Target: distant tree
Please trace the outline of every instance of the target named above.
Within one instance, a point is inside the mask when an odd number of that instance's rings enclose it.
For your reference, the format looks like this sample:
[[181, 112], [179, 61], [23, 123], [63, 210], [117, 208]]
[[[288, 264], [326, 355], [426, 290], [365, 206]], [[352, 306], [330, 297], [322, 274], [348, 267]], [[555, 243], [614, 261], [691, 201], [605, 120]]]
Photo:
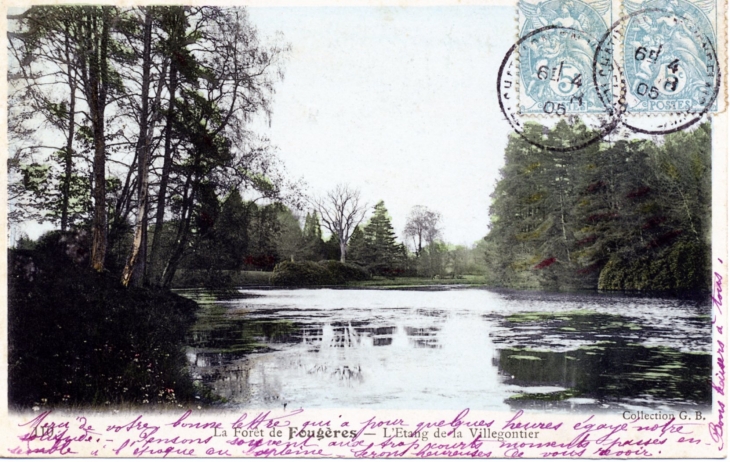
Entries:
[[404, 231], [405, 237], [412, 239], [415, 253], [417, 257], [421, 255], [424, 245], [430, 245], [439, 237], [441, 217], [440, 213], [431, 210], [423, 206], [418, 205], [413, 207], [409, 215]]
[[279, 232], [276, 240], [277, 254], [281, 260], [299, 261], [305, 259], [308, 255], [307, 240], [300, 226], [299, 219], [287, 208], [282, 206], [277, 216]]
[[370, 261], [369, 256], [368, 242], [363, 231], [361, 226], [357, 226], [351, 235], [348, 247], [349, 260], [354, 263], [364, 266], [367, 266]]
[[215, 223], [213, 232], [211, 236], [209, 248], [218, 256], [216, 266], [220, 269], [239, 269], [248, 249], [249, 204], [244, 203], [238, 190], [235, 190], [223, 203]]
[[448, 248], [447, 244], [439, 240], [434, 240], [426, 247], [424, 247], [420, 255], [416, 259], [418, 273], [423, 276], [432, 277], [442, 275], [445, 273], [446, 265], [448, 262]]
[[312, 211], [311, 213], [308, 212], [305, 219], [303, 233], [305, 252], [305, 259], [315, 261], [321, 260], [323, 257], [324, 242], [322, 238], [322, 233], [321, 226], [318, 215], [316, 211]]
[[348, 242], [352, 233], [355, 229], [363, 220], [366, 212], [366, 204], [361, 202], [359, 191], [348, 186], [341, 184], [321, 198], [316, 199], [314, 202], [321, 216], [325, 227], [339, 240], [340, 254], [340, 262], [346, 262], [347, 246]]
[[452, 276], [455, 278], [462, 276], [466, 271], [468, 263], [469, 251], [465, 246], [456, 246], [448, 250], [448, 255], [449, 265], [451, 269]]
[[281, 229], [281, 223], [279, 220], [279, 215], [283, 207], [279, 202], [258, 207], [254, 204], [250, 204], [251, 210], [252, 211], [248, 229], [249, 241], [248, 252], [246, 256], [246, 265], [255, 269], [262, 270], [272, 270], [277, 261], [288, 259], [291, 257], [278, 255], [278, 241], [280, 237]]
[[485, 238], [480, 239], [472, 245], [469, 251], [468, 266], [467, 264], [466, 274], [471, 274], [488, 275], [488, 260], [486, 258], [489, 246], [485, 235]]
[[392, 272], [401, 261], [402, 253], [401, 246], [397, 243], [395, 233], [391, 221], [391, 219], [382, 200], [375, 205], [373, 214], [368, 223], [363, 230], [364, 244], [364, 248], [361, 254], [360, 259], [376, 273], [385, 274]]
[[328, 260], [336, 260], [340, 256], [341, 250], [340, 244], [338, 238], [333, 233], [326, 242], [324, 242], [322, 249], [322, 255], [323, 259]]

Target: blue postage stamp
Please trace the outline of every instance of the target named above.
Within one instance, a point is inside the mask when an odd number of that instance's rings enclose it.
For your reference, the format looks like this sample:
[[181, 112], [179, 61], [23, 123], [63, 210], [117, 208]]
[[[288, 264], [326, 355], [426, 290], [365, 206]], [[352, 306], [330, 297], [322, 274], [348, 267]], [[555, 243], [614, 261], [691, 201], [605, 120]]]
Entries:
[[610, 26], [612, 19], [611, 2], [607, 0], [546, 0], [535, 3], [522, 0], [518, 3], [520, 15], [520, 38], [527, 38], [521, 45], [519, 51], [520, 95], [520, 112], [524, 114], [542, 114], [553, 115], [599, 113], [606, 111], [594, 89], [592, 77], [593, 61], [597, 45]]
[[625, 70], [627, 99], [625, 110], [630, 113], [704, 112], [716, 110], [718, 102], [714, 93], [718, 76], [717, 6], [714, 0], [689, 1], [683, 0], [648, 0], [640, 3], [626, 0], [624, 4], [627, 17], [623, 45], [623, 61]]

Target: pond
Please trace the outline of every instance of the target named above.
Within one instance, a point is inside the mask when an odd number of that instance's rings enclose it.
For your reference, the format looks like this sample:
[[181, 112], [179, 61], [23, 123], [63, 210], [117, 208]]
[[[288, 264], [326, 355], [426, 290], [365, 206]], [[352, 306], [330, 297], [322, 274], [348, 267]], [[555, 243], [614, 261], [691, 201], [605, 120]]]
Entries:
[[710, 406], [711, 344], [710, 300], [688, 300], [590, 293], [503, 292], [483, 289], [445, 287], [426, 290], [302, 289], [286, 290], [242, 290], [234, 294], [189, 290], [181, 293], [201, 303], [198, 321], [189, 334], [188, 356], [194, 379], [201, 381], [226, 400], [226, 406], [254, 408], [306, 408], [471, 409], [499, 410], [522, 409], [645, 409], [704, 408]]

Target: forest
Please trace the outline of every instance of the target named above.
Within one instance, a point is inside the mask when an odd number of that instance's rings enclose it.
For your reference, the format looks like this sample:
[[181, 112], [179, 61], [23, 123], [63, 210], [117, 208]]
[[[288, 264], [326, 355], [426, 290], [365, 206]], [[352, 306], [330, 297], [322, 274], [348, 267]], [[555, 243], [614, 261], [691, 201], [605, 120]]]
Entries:
[[[654, 139], [637, 139], [598, 143], [574, 152], [562, 153], [537, 148], [515, 135], [510, 136], [500, 180], [492, 196], [490, 232], [486, 238], [488, 269], [496, 284], [510, 287], [561, 290], [587, 289], [661, 291], [708, 291], [710, 287], [711, 211], [711, 123], [704, 123], [693, 130], [673, 133]], [[539, 135], [560, 139], [587, 128], [578, 123], [573, 125], [562, 121], [550, 130], [538, 125], [527, 126], [533, 132], [530, 136], [539, 139]]]

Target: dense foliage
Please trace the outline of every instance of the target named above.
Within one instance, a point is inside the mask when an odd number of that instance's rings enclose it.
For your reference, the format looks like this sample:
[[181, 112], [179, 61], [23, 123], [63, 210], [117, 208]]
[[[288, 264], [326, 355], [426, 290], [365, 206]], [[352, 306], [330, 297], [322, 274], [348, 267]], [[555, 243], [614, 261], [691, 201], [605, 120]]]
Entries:
[[187, 363], [183, 350], [185, 336], [195, 317], [196, 303], [165, 290], [128, 288], [107, 273], [98, 273], [88, 268], [88, 254], [80, 236], [70, 233], [52, 233], [40, 241], [33, 250], [14, 250], [10, 252], [9, 305], [8, 312], [9, 334], [8, 365], [10, 404], [17, 406], [39, 406], [61, 404], [175, 404], [194, 400], [196, 392], [186, 367]]
[[[288, 183], [270, 141], [251, 131], [251, 121], [258, 115], [271, 118], [271, 103], [289, 48], [286, 44], [262, 41], [243, 7], [142, 6], [130, 8], [107, 6], [71, 5], [67, 6], [33, 6], [9, 17], [9, 155], [10, 223], [33, 219], [58, 225], [61, 230], [86, 229], [91, 233], [89, 265], [100, 272], [108, 268], [112, 260], [122, 260], [122, 284], [169, 286], [181, 264], [209, 240], [219, 208], [219, 201], [241, 192], [259, 201], [296, 203], [299, 197], [297, 184]], [[230, 223], [241, 217], [228, 216]]]
[[[636, 290], [677, 290], [709, 288], [710, 263], [711, 187], [711, 136], [709, 123], [694, 130], [670, 134], [655, 140], [618, 141], [593, 145], [575, 152], [559, 153], [537, 148], [517, 136], [511, 136], [505, 154], [506, 163], [494, 194], [490, 211], [492, 222], [487, 241], [487, 259], [496, 284], [518, 287], [539, 287], [555, 289], [586, 288]], [[587, 129], [580, 124], [572, 125], [561, 121], [550, 131], [534, 124], [526, 130], [542, 131], [548, 138], [565, 138]]]
[[317, 263], [309, 261], [301, 262], [282, 262], [275, 267], [271, 280], [272, 285], [293, 286], [332, 285], [342, 284], [348, 281], [359, 281], [369, 279], [370, 275], [366, 270], [356, 265], [349, 263], [344, 263], [333, 260], [327, 260]]
[[391, 223], [391, 219], [382, 200], [374, 206], [373, 214], [365, 228], [357, 227], [350, 238], [349, 247], [350, 260], [358, 264], [366, 267], [375, 274], [382, 275], [397, 275], [403, 273], [407, 258], [407, 253], [404, 245], [397, 243], [395, 233]]
[[361, 281], [370, 279], [370, 273], [364, 268], [358, 265], [351, 263], [344, 263], [334, 260], [319, 261], [319, 265], [324, 267], [330, 273], [335, 284], [341, 284], [350, 281]]

